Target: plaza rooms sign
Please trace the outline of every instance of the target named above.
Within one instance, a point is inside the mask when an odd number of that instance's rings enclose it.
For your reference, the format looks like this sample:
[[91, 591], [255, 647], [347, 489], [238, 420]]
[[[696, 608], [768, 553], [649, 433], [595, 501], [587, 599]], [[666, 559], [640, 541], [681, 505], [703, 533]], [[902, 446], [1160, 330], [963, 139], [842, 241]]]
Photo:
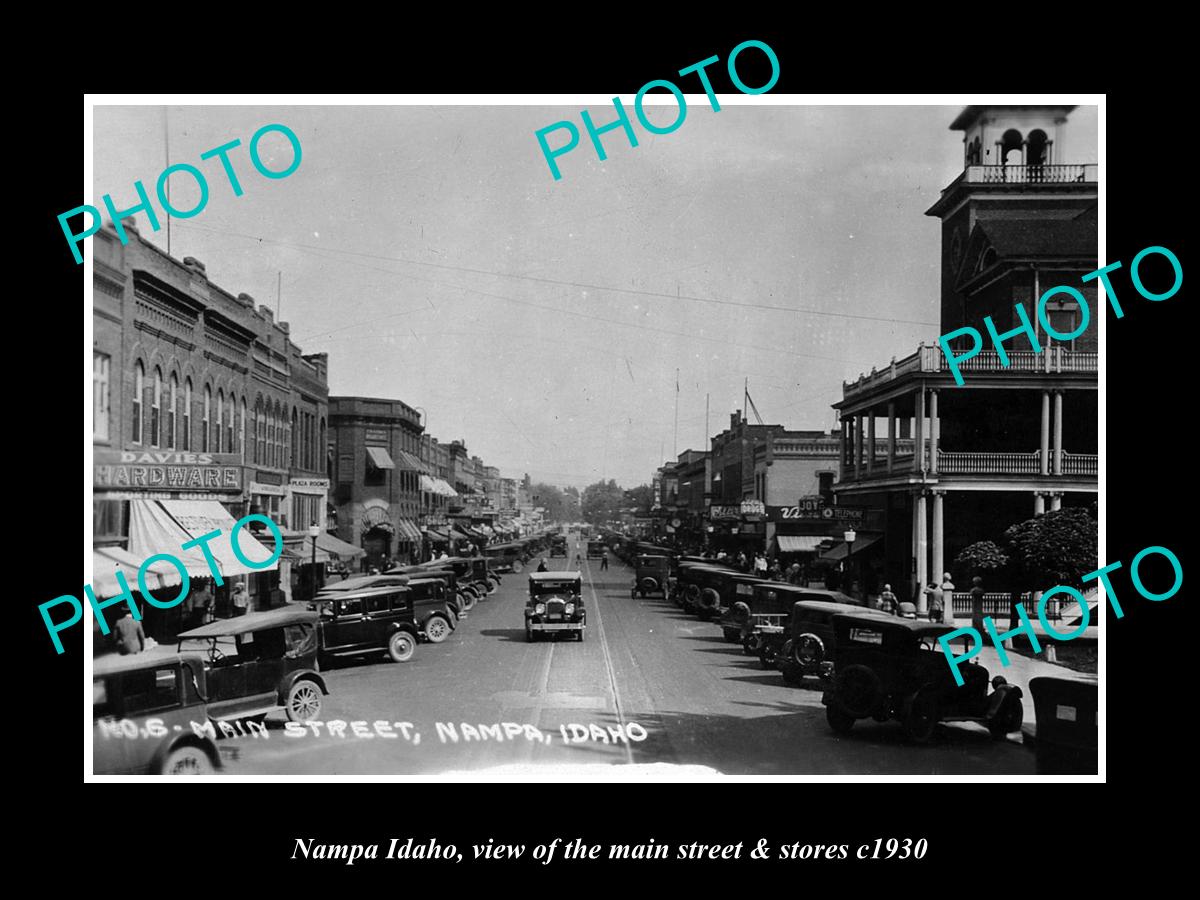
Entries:
[[94, 447], [94, 488], [102, 489], [181, 491], [240, 492], [242, 487], [241, 457], [236, 454], [201, 453], [153, 450], [139, 451], [117, 451]]

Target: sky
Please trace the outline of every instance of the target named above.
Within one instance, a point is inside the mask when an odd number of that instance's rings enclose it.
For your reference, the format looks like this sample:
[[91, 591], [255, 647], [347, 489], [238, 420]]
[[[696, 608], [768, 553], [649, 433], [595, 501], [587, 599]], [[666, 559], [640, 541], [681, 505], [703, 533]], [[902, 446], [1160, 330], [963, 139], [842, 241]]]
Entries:
[[[330, 394], [396, 398], [424, 411], [428, 431], [443, 441], [458, 440], [504, 475], [579, 487], [608, 477], [627, 487], [651, 481], [653, 470], [680, 451], [705, 448], [706, 395], [712, 436], [742, 404], [744, 378], [763, 420], [796, 429], [832, 429], [843, 383], [937, 339], [939, 222], [923, 214], [962, 169], [961, 134], [948, 129], [960, 107], [709, 106], [703, 95], [690, 96], [687, 117], [674, 133], [654, 136], [639, 125], [625, 97], [639, 145], [631, 148], [621, 129], [602, 135], [608, 159], [600, 162], [580, 121], [580, 106], [96, 106], [94, 115], [94, 206], [108, 192], [118, 208], [136, 204], [135, 179], [152, 189], [168, 160], [201, 168], [209, 181], [209, 203], [192, 219], [171, 219], [170, 253], [204, 261], [211, 282], [276, 309], [304, 353], [328, 352]], [[287, 125], [301, 141], [302, 161], [293, 174], [273, 181], [255, 173], [247, 151], [252, 134], [270, 122]], [[563, 178], [554, 181], [534, 132], [563, 119], [579, 127], [581, 144], [557, 160]], [[1067, 125], [1067, 153], [1071, 162], [1096, 162], [1097, 110], [1081, 106]], [[201, 161], [200, 154], [236, 138], [243, 144], [229, 154], [245, 193], [235, 198], [217, 160]], [[282, 170], [291, 159], [286, 139], [272, 133], [260, 145], [265, 166]], [[194, 180], [179, 172], [170, 179], [172, 205], [190, 209], [200, 197]], [[152, 232], [141, 213], [140, 234], [165, 250], [167, 231]], [[613, 108], [587, 106], [598, 127], [616, 117]], [[677, 112], [650, 108], [650, 120], [665, 127]]]

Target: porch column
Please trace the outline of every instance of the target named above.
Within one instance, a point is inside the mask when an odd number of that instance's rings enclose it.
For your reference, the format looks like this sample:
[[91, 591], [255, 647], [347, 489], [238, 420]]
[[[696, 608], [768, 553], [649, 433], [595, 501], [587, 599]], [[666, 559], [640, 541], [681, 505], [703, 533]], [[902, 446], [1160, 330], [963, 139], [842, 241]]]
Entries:
[[[940, 429], [939, 408], [938, 404], [939, 394], [938, 390], [934, 389], [930, 391], [930, 458], [929, 469], [932, 475], [936, 475], [938, 471], [938, 454], [940, 435]], [[942, 572], [940, 565], [935, 565], [935, 575], [940, 579]]]
[[1034, 493], [1034, 516], [1043, 514], [1045, 511], [1045, 500], [1043, 492], [1038, 491]]
[[921, 385], [916, 396], [916, 410], [914, 418], [913, 438], [914, 442], [913, 472], [923, 472], [925, 468], [924, 458], [925, 412], [925, 390]]
[[1054, 492], [1050, 494], [1051, 502], [1051, 511], [1056, 511], [1061, 509], [1062, 493], [1060, 492]]
[[887, 471], [890, 475], [893, 471], [896, 446], [896, 427], [895, 402], [889, 402], [887, 407], [888, 421], [888, 446]]
[[1054, 461], [1053, 474], [1062, 475], [1062, 455], [1063, 451], [1062, 440], [1062, 429], [1063, 395], [1061, 391], [1056, 391], [1054, 395], [1054, 408], [1053, 455]]
[[[944, 547], [944, 525], [943, 512], [944, 491], [935, 490], [933, 494], [932, 525], [932, 580], [936, 582], [940, 590], [945, 570]], [[946, 598], [944, 602], [944, 609], [949, 607], [951, 598]], [[926, 595], [922, 591], [922, 599]]]
[[840, 427], [841, 438], [839, 446], [838, 467], [838, 481], [841, 482], [845, 480], [847, 444], [847, 420], [842, 416], [839, 423]]
[[1040, 442], [1040, 474], [1044, 476], [1049, 474], [1050, 424], [1050, 391], [1042, 391]]
[[875, 420], [875, 411], [871, 408], [867, 421], [867, 443], [866, 472], [868, 475], [872, 473], [874, 464], [876, 445]]
[[860, 474], [864, 472], [863, 461], [864, 449], [863, 414], [859, 413], [855, 419], [855, 456], [856, 474]]
[[929, 580], [928, 573], [927, 507], [926, 492], [922, 491], [917, 494], [916, 507], [916, 522], [917, 526], [916, 537], [917, 574], [918, 590], [917, 609], [918, 615], [925, 615], [927, 611], [927, 599], [924, 593], [924, 589]]

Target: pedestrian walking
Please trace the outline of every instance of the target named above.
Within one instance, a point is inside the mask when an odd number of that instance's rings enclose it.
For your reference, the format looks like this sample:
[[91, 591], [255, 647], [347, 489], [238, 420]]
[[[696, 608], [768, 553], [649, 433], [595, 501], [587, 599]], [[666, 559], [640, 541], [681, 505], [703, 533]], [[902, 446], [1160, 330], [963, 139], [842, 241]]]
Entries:
[[115, 639], [118, 651], [122, 655], [136, 654], [144, 651], [146, 638], [141, 621], [133, 619], [128, 608], [123, 608], [115, 626]]
[[549, 571], [547, 564], [545, 559], [541, 559], [537, 568], [536, 572], [545, 572]]
[[601, 558], [601, 562], [600, 569], [603, 571], [608, 569], [609, 565], [608, 558], [608, 554], [606, 550]]
[[928, 602], [928, 617], [931, 622], [943, 622], [944, 618], [944, 609], [943, 590], [936, 582], [930, 582], [927, 590]]
[[232, 596], [233, 615], [236, 617], [247, 614], [249, 605], [249, 595], [244, 582], [239, 582], [235, 587]]
[[879, 598], [881, 611], [891, 614], [896, 614], [897, 608], [897, 597], [892, 591], [890, 584], [885, 584], [884, 589]]
[[786, 582], [793, 584], [799, 584], [800, 578], [801, 567], [798, 561], [792, 563], [792, 565], [788, 567], [786, 574]]

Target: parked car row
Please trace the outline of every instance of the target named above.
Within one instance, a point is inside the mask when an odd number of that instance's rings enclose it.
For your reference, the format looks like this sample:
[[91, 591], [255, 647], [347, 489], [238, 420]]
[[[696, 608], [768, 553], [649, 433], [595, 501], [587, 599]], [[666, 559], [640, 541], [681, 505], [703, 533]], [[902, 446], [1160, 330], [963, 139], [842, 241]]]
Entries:
[[982, 723], [998, 738], [1020, 729], [1023, 719], [1022, 690], [1000, 676], [990, 679], [986, 668], [971, 661], [961, 667], [963, 683], [958, 685], [937, 640], [955, 630], [955, 625], [914, 621], [865, 607], [865, 602], [837, 591], [809, 588], [750, 575], [708, 559], [681, 557], [643, 543], [629, 542], [627, 555], [634, 570], [631, 598], [665, 597], [686, 612], [718, 625], [727, 641], [741, 643], [744, 653], [757, 656], [763, 668], [779, 671], [784, 682], [799, 688], [813, 678], [822, 691], [829, 724], [839, 735], [849, 732], [858, 719], [899, 720], [912, 741], [929, 741], [938, 722], [969, 720]]
[[320, 670], [336, 658], [385, 652], [395, 663], [412, 659], [420, 642], [443, 643], [476, 603], [495, 591], [500, 579], [483, 556], [452, 558], [349, 579], [325, 586], [305, 608], [290, 607], [212, 622], [179, 634], [176, 651], [101, 658], [96, 663], [93, 682], [94, 766], [95, 774], [206, 774], [222, 766], [215, 742], [220, 724], [222, 733], [241, 733], [262, 725], [267, 715], [281, 710], [291, 722], [305, 722], [318, 718], [328, 687]]

